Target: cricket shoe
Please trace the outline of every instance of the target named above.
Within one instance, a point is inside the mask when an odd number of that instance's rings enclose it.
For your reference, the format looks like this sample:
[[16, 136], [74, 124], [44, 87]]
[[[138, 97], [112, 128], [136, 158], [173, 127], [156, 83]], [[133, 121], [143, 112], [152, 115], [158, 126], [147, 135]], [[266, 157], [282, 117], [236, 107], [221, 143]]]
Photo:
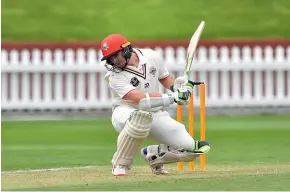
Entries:
[[165, 169], [164, 165], [159, 165], [152, 167], [154, 166], [150, 166], [149, 161], [147, 157], [147, 147], [143, 148], [141, 150], [141, 155], [143, 158], [149, 165], [153, 173], [157, 175], [163, 175], [168, 174], [168, 172], [166, 168]]
[[194, 151], [198, 153], [202, 153], [204, 154], [208, 152], [209, 152], [210, 148], [210, 144], [206, 141], [197, 141], [199, 140], [195, 141], [195, 146]]
[[126, 174], [126, 167], [121, 165], [115, 165], [117, 166], [113, 166], [112, 170], [112, 174], [115, 176], [125, 176]]

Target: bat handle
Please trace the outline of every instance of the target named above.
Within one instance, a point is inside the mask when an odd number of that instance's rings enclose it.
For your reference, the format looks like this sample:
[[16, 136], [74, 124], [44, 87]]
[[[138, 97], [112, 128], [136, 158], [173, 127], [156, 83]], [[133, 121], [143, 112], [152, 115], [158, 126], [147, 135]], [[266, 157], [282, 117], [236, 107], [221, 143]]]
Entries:
[[[184, 71], [184, 76], [183, 76], [186, 82], [188, 82], [189, 81], [188, 78], [188, 74], [185, 72]], [[205, 82], [194, 82], [190, 81], [194, 86], [195, 85], [205, 84], [203, 83]]]
[[188, 81], [188, 75], [185, 71], [184, 73], [184, 77], [185, 81]]

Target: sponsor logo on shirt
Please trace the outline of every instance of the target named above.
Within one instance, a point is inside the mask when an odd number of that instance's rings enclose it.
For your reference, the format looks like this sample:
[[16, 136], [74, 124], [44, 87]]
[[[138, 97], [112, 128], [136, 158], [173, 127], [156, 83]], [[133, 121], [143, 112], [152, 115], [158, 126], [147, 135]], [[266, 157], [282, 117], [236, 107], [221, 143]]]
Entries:
[[149, 71], [150, 75], [151, 73], [154, 77], [156, 73], [156, 68], [154, 67], [150, 67]]
[[138, 86], [140, 82], [139, 81], [136, 77], [133, 77], [130, 82], [134, 87], [137, 87]]
[[145, 89], [149, 87], [149, 83], [145, 83], [144, 87], [145, 85]]

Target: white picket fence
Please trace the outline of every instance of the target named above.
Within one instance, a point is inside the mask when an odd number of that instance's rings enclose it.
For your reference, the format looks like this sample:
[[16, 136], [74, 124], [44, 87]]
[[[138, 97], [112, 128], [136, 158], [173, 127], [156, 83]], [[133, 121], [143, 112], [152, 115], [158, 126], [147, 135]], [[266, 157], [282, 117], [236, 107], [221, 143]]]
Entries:
[[[5, 50], [1, 50], [1, 67], [2, 71], [1, 76], [1, 94], [2, 110], [28, 110], [37, 109], [44, 110], [49, 109], [53, 110], [58, 109], [98, 109], [111, 107], [111, 94], [103, 79], [106, 70], [102, 63], [100, 63], [101, 53], [93, 49], [86, 50], [82, 49], [73, 50], [69, 49], [63, 51], [59, 49], [41, 51], [36, 49], [31, 51], [25, 50], [20, 51], [14, 50], [9, 51]], [[222, 47], [218, 48], [214, 47], [200, 47], [196, 54], [196, 58], [192, 66], [192, 71], [190, 74], [190, 79], [206, 82], [207, 91], [207, 106], [212, 107], [261, 106], [290, 106], [290, 46], [286, 47], [269, 47], [262, 48], [258, 46], [253, 48], [247, 47]], [[182, 75], [185, 63], [185, 47], [179, 47], [175, 49], [170, 47], [163, 49], [157, 47], [156, 49], [163, 57], [167, 67], [174, 76]], [[198, 89], [196, 89], [195, 94], [197, 101], [199, 96]]]

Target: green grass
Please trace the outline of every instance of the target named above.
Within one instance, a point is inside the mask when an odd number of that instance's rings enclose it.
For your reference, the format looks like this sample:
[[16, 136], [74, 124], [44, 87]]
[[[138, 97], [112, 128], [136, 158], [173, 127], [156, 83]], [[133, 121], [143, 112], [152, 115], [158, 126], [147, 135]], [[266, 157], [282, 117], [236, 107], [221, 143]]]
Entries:
[[[14, 189], [21, 190], [31, 191], [50, 190], [55, 191], [70, 190], [74, 191], [81, 190], [115, 190], [113, 191], [122, 190], [191, 190], [218, 190], [222, 191], [227, 190], [270, 190], [274, 191], [287, 189], [290, 176], [290, 164], [286, 165], [275, 165], [253, 166], [249, 165], [236, 167], [232, 166], [208, 166], [207, 171], [203, 173], [199, 172], [188, 172], [178, 173], [175, 167], [169, 167], [171, 174], [166, 176], [153, 176], [148, 170], [143, 167], [136, 167], [126, 177], [114, 177], [108, 174], [109, 166], [65, 171], [56, 171], [32, 173], [4, 174], [2, 177], [2, 183], [4, 183], [5, 189]], [[23, 183], [25, 180], [30, 182]]]
[[123, 1], [111, 0], [52, 0], [48, 1], [32, 0], [2, 0], [2, 40], [46, 41], [81, 41], [86, 40], [95, 41], [99, 41], [105, 36], [111, 33], [122, 33], [132, 40], [181, 39], [189, 39], [201, 20], [206, 20], [206, 26], [202, 38], [207, 39], [244, 38], [290, 38], [290, 25], [288, 25], [290, 16], [290, 1], [286, 0], [245, 0], [241, 1], [237, 0], [182, 0], [178, 1], [172, 0], [146, 0], [142, 1], [128, 0]]
[[[205, 175], [199, 173], [189, 174], [176, 173], [176, 165], [170, 166], [172, 174], [167, 177], [153, 176], [144, 161], [138, 156], [133, 168], [125, 178], [115, 178], [110, 175], [110, 161], [115, 150], [117, 134], [112, 127], [109, 119], [71, 120], [43, 121], [2, 121], [2, 171], [44, 168], [71, 167], [92, 165], [97, 167], [89, 169], [82, 168], [64, 171], [36, 172], [30, 172], [19, 174], [2, 174], [2, 190], [29, 190], [138, 190], [247, 190], [284, 190], [289, 189], [290, 169], [289, 161], [290, 157], [289, 150], [290, 142], [289, 138], [290, 132], [290, 115], [267, 115], [263, 116], [243, 116], [239, 117], [213, 116], [207, 117], [207, 137], [213, 148], [207, 156], [207, 171]], [[200, 124], [196, 116], [196, 127]], [[146, 141], [145, 145], [154, 141]], [[196, 135], [199, 133], [196, 128]]]

